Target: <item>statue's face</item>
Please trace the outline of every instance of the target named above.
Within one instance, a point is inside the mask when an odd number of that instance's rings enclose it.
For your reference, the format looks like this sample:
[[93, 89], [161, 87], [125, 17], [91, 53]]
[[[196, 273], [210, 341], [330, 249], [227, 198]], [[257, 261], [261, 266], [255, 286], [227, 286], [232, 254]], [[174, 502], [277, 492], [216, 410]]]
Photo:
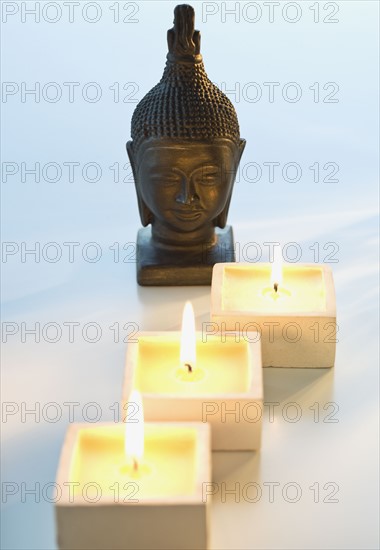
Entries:
[[178, 232], [191, 232], [211, 223], [223, 210], [231, 193], [240, 154], [236, 145], [228, 140], [218, 140], [211, 144], [206, 143], [155, 140], [151, 140], [139, 148], [135, 170], [137, 187], [142, 199], [149, 210], [160, 223]]

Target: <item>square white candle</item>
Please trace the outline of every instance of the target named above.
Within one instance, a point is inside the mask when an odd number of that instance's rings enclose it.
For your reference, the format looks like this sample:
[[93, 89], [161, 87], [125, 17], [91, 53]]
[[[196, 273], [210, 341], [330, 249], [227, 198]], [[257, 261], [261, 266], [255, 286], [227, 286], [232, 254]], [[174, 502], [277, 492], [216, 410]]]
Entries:
[[272, 264], [243, 264], [228, 263], [214, 265], [211, 298], [211, 324], [204, 327], [205, 332], [234, 330], [243, 333], [255, 330], [259, 333], [262, 345], [262, 358], [264, 367], [330, 367], [334, 366], [337, 335], [335, 293], [332, 272], [328, 266], [316, 264], [286, 264], [283, 268], [283, 280], [277, 294], [272, 288], [271, 281]]
[[[221, 335], [206, 336], [196, 332], [196, 363], [193, 373], [189, 374], [185, 372], [180, 364], [180, 332], [141, 332], [138, 336], [138, 343], [129, 343], [127, 352], [122, 403], [124, 408], [132, 390], [137, 389], [141, 394], [144, 407], [144, 415], [147, 420], [170, 421], [195, 421], [210, 422], [212, 430], [212, 450], [252, 450], [259, 449], [261, 440], [261, 424], [263, 393], [261, 353], [259, 342], [254, 343], [241, 338], [239, 334], [230, 334], [223, 339]], [[257, 334], [252, 334], [249, 339], [257, 341]]]
[[208, 424], [196, 423], [145, 423], [144, 437], [145, 449], [142, 465], [136, 472], [128, 465], [124, 450], [125, 436], [125, 424], [99, 424], [93, 427], [86, 424], [72, 424], [68, 430], [62, 452], [56, 481], [63, 494], [56, 504], [57, 541], [60, 549], [76, 550], [93, 549], [101, 550], [194, 549], [207, 549], [208, 523], [207, 503], [203, 502], [202, 487], [211, 480], [210, 465], [210, 432]]

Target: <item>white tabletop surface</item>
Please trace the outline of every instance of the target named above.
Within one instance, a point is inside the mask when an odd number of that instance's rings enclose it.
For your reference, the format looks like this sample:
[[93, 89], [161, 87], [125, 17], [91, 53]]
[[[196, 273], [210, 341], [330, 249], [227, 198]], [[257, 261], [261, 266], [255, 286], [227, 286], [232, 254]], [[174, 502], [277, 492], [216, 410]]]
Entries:
[[[336, 286], [339, 335], [334, 370], [266, 369], [264, 373], [264, 416], [261, 452], [217, 453], [213, 455], [213, 475], [219, 489], [212, 503], [211, 549], [378, 549], [377, 189], [378, 132], [377, 79], [378, 2], [289, 2], [276, 5], [271, 23], [267, 3], [237, 3], [235, 15], [223, 12], [236, 3], [194, 2], [197, 28], [201, 30], [203, 59], [210, 78], [230, 92], [247, 145], [242, 161], [243, 172], [235, 186], [229, 219], [242, 252], [254, 241], [263, 249], [262, 261], [268, 260], [266, 242], [299, 243], [303, 262], [314, 262], [317, 249], [320, 263], [328, 262], [329, 252]], [[2, 549], [55, 549], [54, 508], [45, 485], [54, 481], [62, 442], [70, 421], [67, 402], [76, 403], [74, 421], [82, 421], [95, 412], [88, 403], [98, 403], [103, 421], [113, 419], [112, 405], [120, 399], [127, 336], [134, 325], [140, 330], [178, 330], [184, 301], [192, 299], [198, 327], [209, 318], [210, 287], [142, 288], [136, 285], [134, 260], [128, 262], [140, 223], [125, 151], [134, 104], [161, 78], [166, 52], [166, 31], [172, 24], [173, 2], [97, 2], [76, 6], [72, 23], [65, 2], [36, 2], [40, 21], [25, 12], [34, 2], [3, 2], [2, 70], [7, 92], [2, 104], [3, 134], [2, 159], [8, 174], [3, 183], [3, 241], [8, 242], [2, 265], [3, 278], [2, 425]], [[289, 403], [297, 403], [302, 417], [295, 424], [286, 419]], [[253, 481], [262, 493], [254, 504], [243, 497]], [[39, 161], [40, 181], [23, 172]], [[295, 173], [287, 164], [294, 163], [303, 171], [299, 181], [289, 182]], [[99, 181], [90, 182], [96, 169], [85, 164], [95, 162], [102, 172]], [[24, 92], [40, 82], [39, 100]], [[37, 245], [42, 250], [39, 260], [24, 251]], [[270, 162], [278, 163], [272, 183], [267, 176]], [[26, 331], [38, 324], [39, 343]], [[79, 163], [70, 183], [68, 164]], [[96, 249], [87, 243], [96, 243], [99, 261], [88, 261]], [[69, 323], [77, 323], [72, 343], [69, 337]], [[235, 488], [238, 494], [222, 497], [222, 491]], [[254, 182], [254, 162], [263, 170]], [[67, 243], [76, 243], [72, 262]], [[63, 170], [59, 181], [53, 182], [54, 170]], [[63, 255], [55, 262], [47, 261], [59, 250]], [[62, 331], [60, 339], [53, 344], [54, 330]], [[36, 417], [24, 411], [40, 406]], [[50, 421], [55, 411], [63, 413], [56, 422]], [[102, 95], [97, 102], [88, 101], [100, 90]], [[120, 169], [120, 182], [115, 182], [116, 166]], [[55, 102], [47, 101], [61, 92], [63, 96]], [[240, 261], [250, 261], [246, 253], [240, 253]], [[97, 329], [99, 340], [89, 343]], [[254, 91], [263, 95], [253, 103]], [[312, 181], [319, 165], [319, 181]], [[39, 497], [27, 493], [34, 486]], [[298, 502], [289, 502], [298, 490]], [[269, 99], [270, 81], [275, 95]], [[303, 94], [292, 103], [293, 93]], [[75, 97], [69, 99], [70, 82]]]

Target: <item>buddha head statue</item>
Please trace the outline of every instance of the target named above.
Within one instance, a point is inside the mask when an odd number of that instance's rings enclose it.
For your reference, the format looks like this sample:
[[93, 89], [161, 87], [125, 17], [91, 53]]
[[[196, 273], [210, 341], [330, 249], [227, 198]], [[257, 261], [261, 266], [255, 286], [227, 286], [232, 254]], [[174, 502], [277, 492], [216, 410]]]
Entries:
[[131, 128], [132, 140], [127, 143], [127, 149], [134, 176], [140, 215], [143, 226], [152, 225], [151, 237], [155, 245], [176, 248], [190, 247], [212, 242], [215, 238], [215, 227], [225, 228], [235, 177], [245, 143], [240, 137], [237, 116], [231, 101], [207, 78], [200, 50], [200, 32], [194, 30], [194, 9], [188, 5], [178, 5], [174, 11], [174, 27], [167, 32], [168, 48], [167, 61], [161, 81], [146, 94], [138, 104], [133, 114]]

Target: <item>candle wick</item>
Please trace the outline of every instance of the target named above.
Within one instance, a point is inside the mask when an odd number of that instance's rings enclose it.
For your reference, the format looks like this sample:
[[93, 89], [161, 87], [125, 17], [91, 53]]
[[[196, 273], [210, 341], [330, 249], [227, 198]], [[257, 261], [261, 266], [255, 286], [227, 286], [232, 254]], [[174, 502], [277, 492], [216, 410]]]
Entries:
[[133, 471], [136, 472], [138, 471], [138, 462], [136, 458], [134, 456], [133, 459]]
[[274, 290], [277, 294], [278, 290], [278, 283], [274, 283]]
[[188, 363], [185, 363], [185, 367], [189, 368], [188, 369], [188, 372], [191, 373], [193, 369], [192, 370], [192, 366]]

